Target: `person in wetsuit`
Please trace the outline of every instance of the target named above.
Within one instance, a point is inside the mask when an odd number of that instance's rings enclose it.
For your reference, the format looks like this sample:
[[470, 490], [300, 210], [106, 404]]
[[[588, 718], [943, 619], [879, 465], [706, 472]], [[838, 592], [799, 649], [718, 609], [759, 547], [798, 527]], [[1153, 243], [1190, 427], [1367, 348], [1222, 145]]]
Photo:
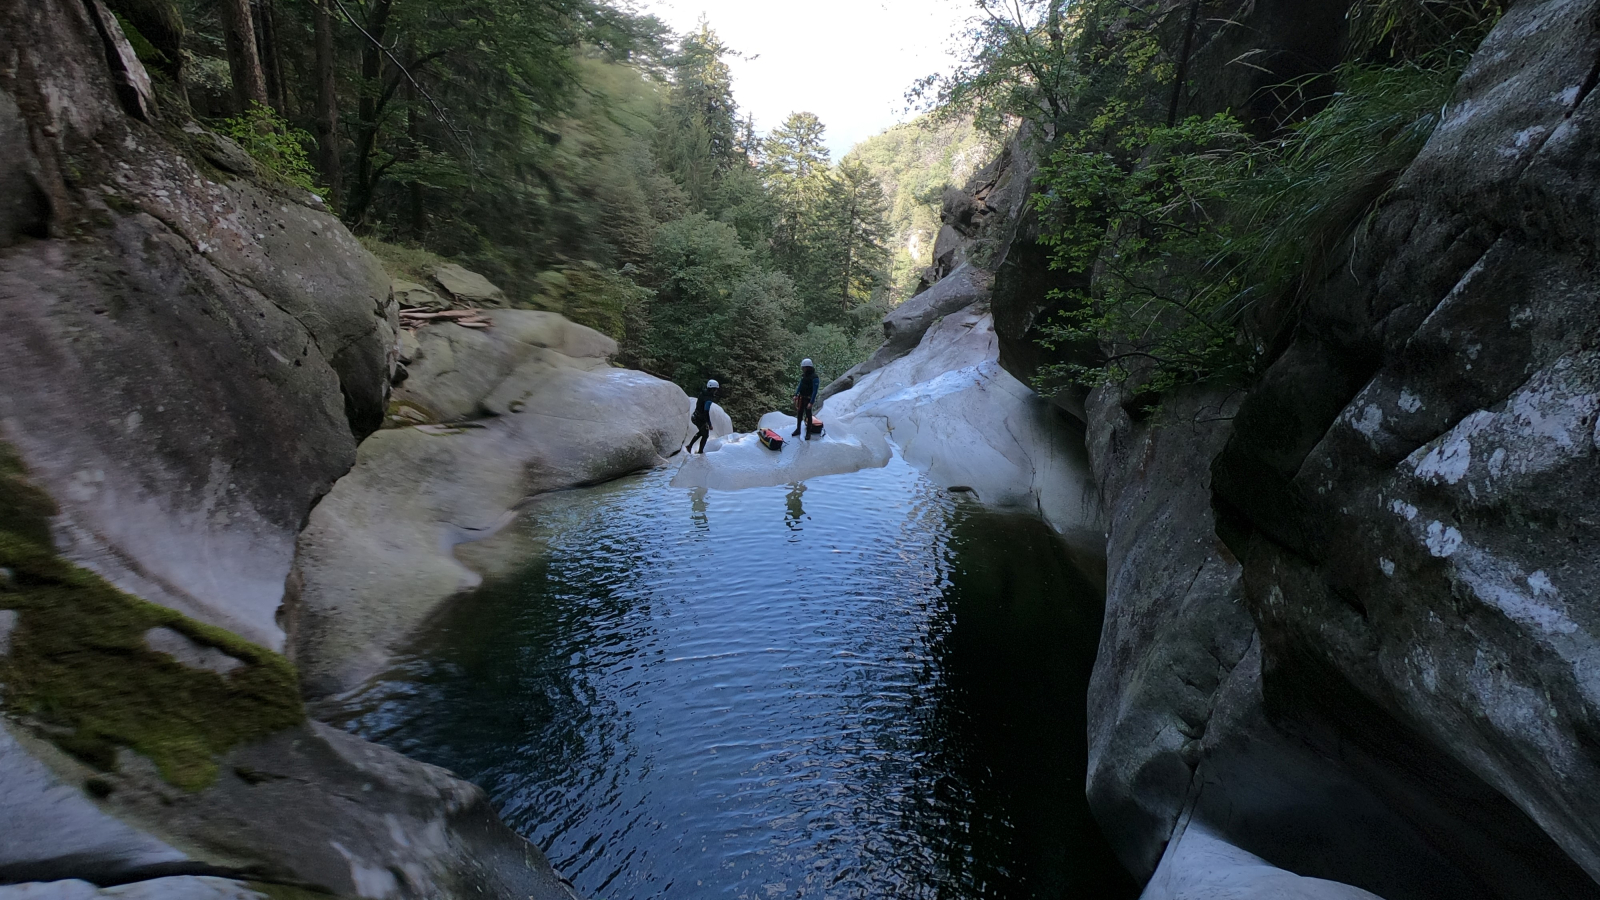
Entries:
[[720, 390], [719, 383], [714, 379], [708, 381], [706, 387], [697, 398], [691, 421], [697, 428], [697, 432], [688, 443], [688, 452], [693, 453], [696, 440], [700, 442], [700, 454], [704, 454], [711, 425], [711, 408], [718, 398]]
[[[802, 375], [794, 397], [797, 419], [796, 428], [791, 436], [799, 436], [809, 421], [820, 388], [818, 376], [815, 372], [812, 359], [807, 358], [802, 361]], [[806, 437], [808, 441], [811, 436], [808, 428]]]

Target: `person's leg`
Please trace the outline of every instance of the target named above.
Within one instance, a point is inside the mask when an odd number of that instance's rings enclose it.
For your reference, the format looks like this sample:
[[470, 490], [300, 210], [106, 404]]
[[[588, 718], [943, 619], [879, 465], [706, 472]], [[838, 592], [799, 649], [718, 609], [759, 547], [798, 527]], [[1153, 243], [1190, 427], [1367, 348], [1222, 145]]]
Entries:
[[807, 406], [802, 402], [797, 404], [796, 426], [791, 436], [800, 436], [802, 427], [808, 412]]
[[701, 427], [689, 442], [688, 449], [690, 453], [694, 453], [695, 442], [699, 440], [700, 446], [699, 453], [704, 454], [709, 434], [709, 428]]

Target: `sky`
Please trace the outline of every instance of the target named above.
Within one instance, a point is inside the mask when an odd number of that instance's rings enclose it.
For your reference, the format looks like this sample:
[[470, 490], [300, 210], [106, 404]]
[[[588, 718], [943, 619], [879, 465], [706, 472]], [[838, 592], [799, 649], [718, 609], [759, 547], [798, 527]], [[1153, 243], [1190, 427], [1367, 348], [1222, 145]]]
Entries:
[[703, 13], [725, 44], [746, 58], [730, 59], [736, 99], [744, 113], [754, 115], [758, 131], [769, 131], [793, 111], [814, 112], [825, 124], [828, 147], [836, 160], [858, 142], [908, 118], [905, 93], [918, 78], [948, 69], [954, 61], [954, 37], [974, 11], [970, 0], [809, 0], [802, 4], [784, 0], [642, 0], [639, 9], [657, 15], [678, 32], [694, 29]]

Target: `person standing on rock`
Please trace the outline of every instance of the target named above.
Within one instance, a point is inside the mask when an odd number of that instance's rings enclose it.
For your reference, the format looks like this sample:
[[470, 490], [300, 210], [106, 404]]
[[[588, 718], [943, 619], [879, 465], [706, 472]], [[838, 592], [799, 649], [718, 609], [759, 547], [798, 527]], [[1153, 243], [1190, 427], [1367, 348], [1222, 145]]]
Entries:
[[[802, 375], [794, 397], [797, 419], [796, 428], [791, 436], [799, 436], [810, 419], [820, 386], [818, 378], [811, 359], [807, 358], [801, 361]], [[807, 440], [811, 436], [808, 431]]]
[[697, 432], [690, 440], [687, 448], [689, 453], [694, 453], [695, 441], [700, 441], [700, 454], [704, 454], [711, 426], [711, 408], [719, 397], [720, 384], [714, 379], [708, 381], [706, 387], [697, 398], [691, 421], [697, 428]]

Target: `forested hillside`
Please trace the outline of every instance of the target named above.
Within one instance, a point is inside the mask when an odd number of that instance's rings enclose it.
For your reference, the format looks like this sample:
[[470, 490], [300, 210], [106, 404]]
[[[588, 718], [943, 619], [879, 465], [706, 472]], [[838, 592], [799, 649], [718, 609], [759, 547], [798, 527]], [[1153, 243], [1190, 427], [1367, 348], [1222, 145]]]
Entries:
[[708, 24], [689, 36], [672, 35], [658, 20], [595, 0], [452, 0], [423, 4], [383, 0], [114, 0], [111, 5], [156, 79], [164, 102], [186, 107], [243, 146], [265, 170], [323, 197], [394, 273], [416, 272], [441, 256], [488, 275], [517, 305], [556, 310], [619, 339], [623, 362], [672, 379], [692, 392], [711, 376], [723, 381], [729, 411], [744, 424], [766, 409], [784, 405], [799, 357], [815, 357], [825, 380], [841, 372], [870, 350], [888, 296], [890, 230], [884, 190], [870, 168], [852, 160], [832, 166], [823, 145], [824, 124], [799, 112], [768, 135], [758, 135], [734, 103], [725, 47]]
[[982, 133], [970, 116], [959, 114], [948, 116], [925, 115], [913, 121], [897, 125], [858, 144], [848, 156], [863, 165], [883, 184], [888, 200], [889, 247], [891, 251], [890, 277], [897, 300], [906, 299], [915, 289], [924, 269], [933, 263], [933, 249], [941, 226], [940, 212], [944, 191], [961, 187], [997, 154], [998, 141]]

